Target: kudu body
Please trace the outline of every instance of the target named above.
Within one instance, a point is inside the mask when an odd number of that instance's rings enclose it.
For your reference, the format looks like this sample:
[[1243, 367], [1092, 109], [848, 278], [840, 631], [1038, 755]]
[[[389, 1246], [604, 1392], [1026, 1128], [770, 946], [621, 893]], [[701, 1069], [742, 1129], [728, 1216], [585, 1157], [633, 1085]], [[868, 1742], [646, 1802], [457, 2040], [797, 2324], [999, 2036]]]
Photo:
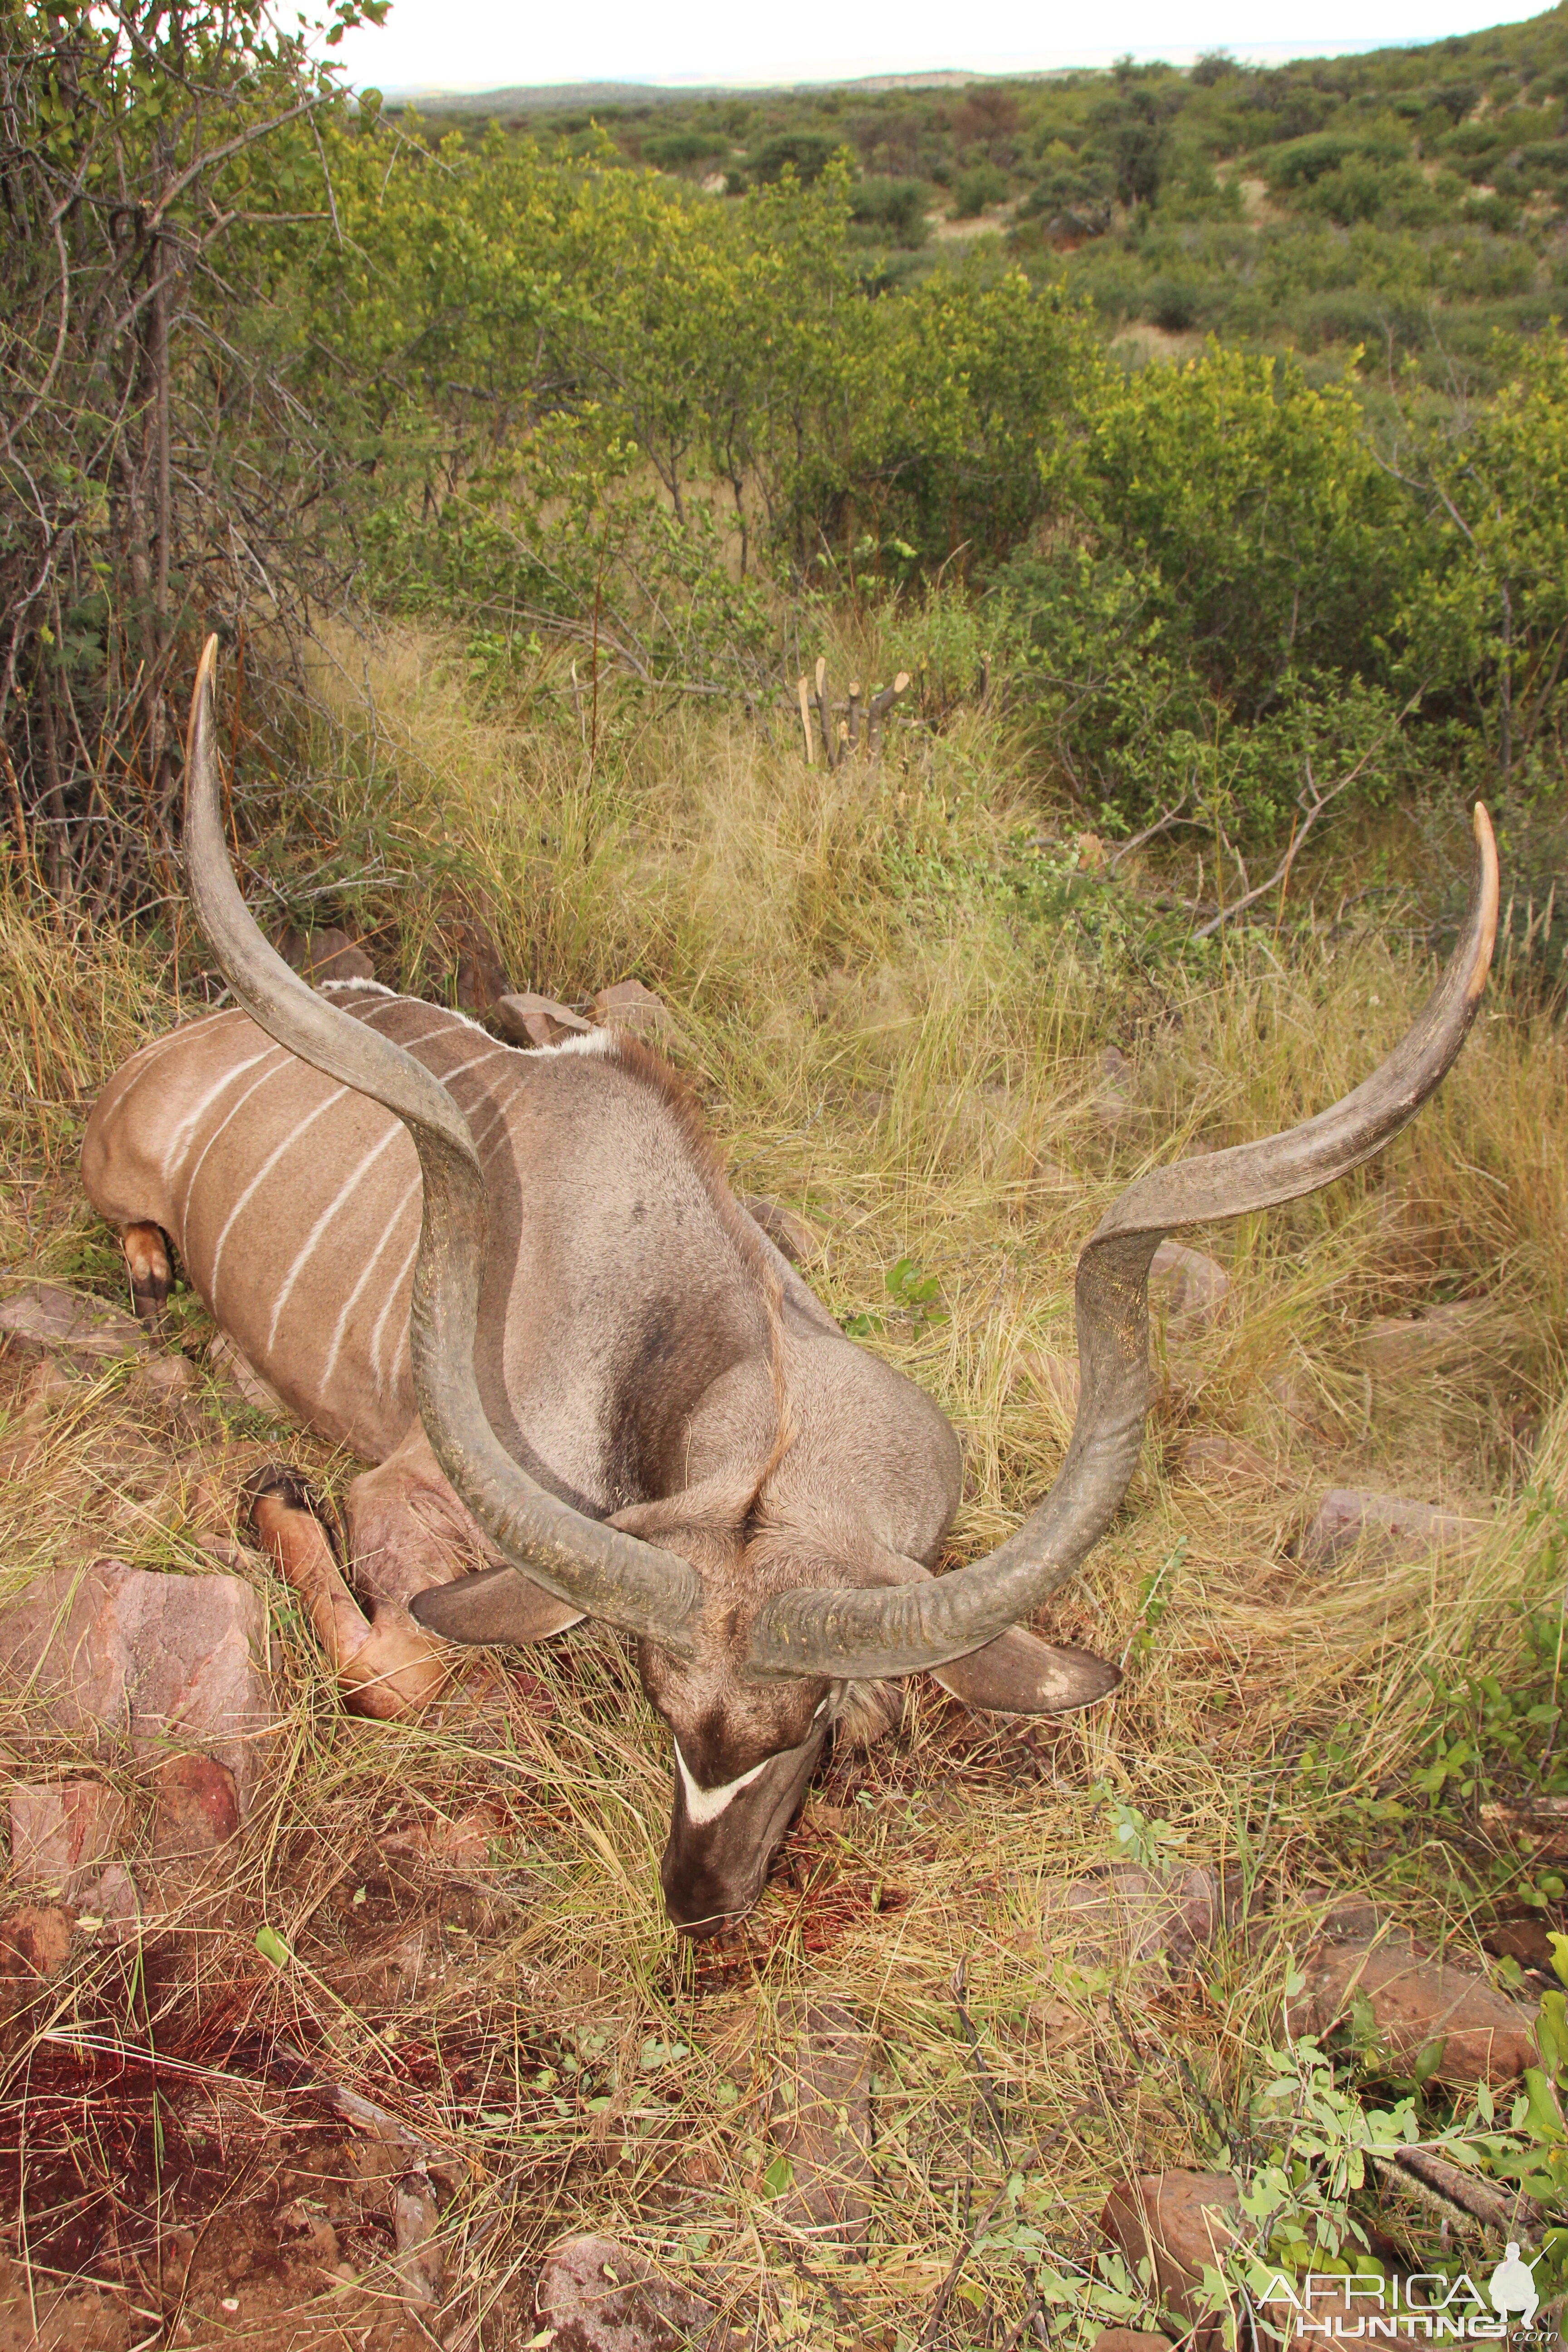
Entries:
[[[1147, 1397], [1147, 1269], [1163, 1233], [1300, 1196], [1367, 1159], [1414, 1113], [1458, 1054], [1485, 980], [1496, 925], [1497, 874], [1489, 827], [1477, 810], [1478, 872], [1468, 931], [1426, 1013], [1385, 1065], [1342, 1103], [1288, 1135], [1154, 1172], [1121, 1196], [1083, 1251], [1077, 1286], [1083, 1402], [1060, 1475], [1041, 1507], [988, 1560], [931, 1578], [960, 1491], [959, 1445], [941, 1412], [900, 1374], [849, 1341], [728, 1191], [689, 1096], [658, 1059], [612, 1034], [520, 1053], [455, 1013], [353, 982], [315, 995], [264, 944], [226, 866], [213, 766], [210, 646], [198, 679], [188, 754], [187, 860], [199, 921], [246, 1011], [213, 1014], [145, 1047], [109, 1083], [89, 1122], [83, 1172], [93, 1203], [121, 1228], [139, 1299], [167, 1291], [166, 1234], [215, 1318], [305, 1423], [377, 1465], [349, 1490], [353, 1564], [379, 1605], [368, 1639], [351, 1601], [315, 1613], [353, 1703], [372, 1714], [419, 1704], [441, 1678], [434, 1635], [468, 1643], [531, 1643], [597, 1615], [635, 1637], [644, 1688], [675, 1734], [674, 1812], [661, 1874], [671, 1919], [700, 1933], [749, 1908], [836, 1720], [878, 1710], [868, 1685], [927, 1670], [977, 1706], [1030, 1714], [1082, 1706], [1115, 1686], [1115, 1670], [1018, 1627], [1072, 1571], [1110, 1522], [1135, 1466]], [[323, 1542], [302, 1496], [279, 1480], [255, 1516], [287, 1573]]]

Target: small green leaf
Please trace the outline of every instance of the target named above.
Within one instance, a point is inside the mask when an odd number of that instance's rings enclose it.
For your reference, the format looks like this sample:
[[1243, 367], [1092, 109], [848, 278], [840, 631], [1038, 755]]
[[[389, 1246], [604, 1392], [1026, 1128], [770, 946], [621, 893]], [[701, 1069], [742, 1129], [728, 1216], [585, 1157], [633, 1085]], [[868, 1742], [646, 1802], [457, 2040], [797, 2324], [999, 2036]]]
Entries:
[[1528, 2126], [1533, 2137], [1539, 2141], [1563, 2140], [1565, 2135], [1563, 2123], [1551, 2085], [1545, 2074], [1538, 2069], [1531, 2068], [1525, 2071], [1524, 2079], [1527, 2105]]
[[289, 1948], [284, 1941], [269, 1926], [264, 1925], [258, 1932], [255, 1939], [257, 1951], [274, 1967], [281, 1969], [289, 1965], [292, 1958]]
[[1535, 2029], [1537, 2041], [1543, 2065], [1548, 2074], [1555, 2078], [1568, 2063], [1568, 1996], [1557, 1991], [1549, 1991], [1542, 1998]]
[[1414, 2080], [1417, 2086], [1424, 2086], [1436, 2074], [1442, 2062], [1446, 2045], [1446, 2037], [1438, 2036], [1428, 2042], [1417, 2054], [1412, 2072]]
[[763, 2183], [764, 2192], [772, 2200], [780, 2198], [793, 2186], [794, 2179], [793, 2164], [787, 2155], [781, 2153], [771, 2162], [763, 2175]]

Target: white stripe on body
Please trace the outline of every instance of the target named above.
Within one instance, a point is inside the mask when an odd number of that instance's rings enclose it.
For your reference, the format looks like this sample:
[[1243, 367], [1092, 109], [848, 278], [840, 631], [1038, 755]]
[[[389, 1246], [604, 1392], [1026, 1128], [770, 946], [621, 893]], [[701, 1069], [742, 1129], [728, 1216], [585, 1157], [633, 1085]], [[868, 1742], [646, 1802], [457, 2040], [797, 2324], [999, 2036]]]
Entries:
[[282, 1158], [292, 1149], [322, 1114], [352, 1090], [345, 1086], [337, 1087], [310, 1111], [268, 1156], [238, 1197], [217, 1237], [208, 1280], [208, 1305], [216, 1318], [219, 1320], [216, 1300], [217, 1277], [225, 1246], [231, 1230], [261, 1184], [267, 1180]]
[[208, 1013], [193, 1022], [183, 1022], [141, 1047], [135, 1058], [140, 1066], [126, 1091], [128, 1097], [134, 1093], [153, 1069], [173, 1047], [184, 1045], [194, 1033], [223, 1020], [237, 1017], [232, 1008], [220, 1013]]
[[[400, 1132], [402, 1123], [394, 1118], [383, 1139], [359, 1164], [317, 1219], [281, 1286], [276, 1300], [266, 1344], [266, 1352], [269, 1355], [275, 1341], [281, 1314], [299, 1276], [320, 1242], [328, 1225], [371, 1167]], [[497, 1055], [510, 1050], [503, 1045], [492, 1045], [489, 1051], [439, 1076], [444, 1087]], [[442, 1033], [432, 1030], [426, 1036]]]
[[703, 1789], [694, 1780], [677, 1740], [674, 1744], [678, 1768], [684, 1790], [688, 1817], [695, 1826], [704, 1826], [720, 1817], [738, 1793], [755, 1781], [773, 1759], [770, 1756], [729, 1782], [711, 1789]]
[[378, 1398], [384, 1392], [385, 1381], [380, 1360], [381, 1346], [386, 1322], [405, 1277], [410, 1274], [417, 1253], [420, 1234], [416, 1230], [414, 1241], [397, 1275], [394, 1280], [372, 1335], [370, 1357], [371, 1369], [374, 1376]]
[[327, 1386], [335, 1366], [351, 1314], [383, 1254], [421, 1187], [422, 1177], [416, 1174], [405, 1192], [384, 1234], [344, 1303], [335, 1326], [328, 1354], [318, 1382], [318, 1393], [324, 1398]]
[[400, 1120], [393, 1119], [383, 1138], [359, 1163], [316, 1221], [278, 1292], [264, 1351], [269, 1356], [276, 1339], [279, 1318], [299, 1276], [330, 1223], [375, 1161], [403, 1130]]
[[273, 1053], [281, 1056], [244, 1091], [206, 1140], [186, 1181], [184, 1197], [181, 1210], [181, 1232], [177, 1238], [182, 1255], [190, 1262], [186, 1239], [195, 1186], [208, 1155], [228, 1125], [260, 1087], [291, 1066], [293, 1057], [285, 1047], [272, 1046], [258, 1059], [266, 1060]]
[[229, 1068], [202, 1097], [198, 1103], [174, 1128], [163, 1155], [160, 1171], [164, 1182], [169, 1181], [175, 1164], [188, 1148], [202, 1118], [228, 1086], [246, 1072], [282, 1049], [268, 1042], [259, 1052]]
[[532, 1049], [537, 1055], [595, 1055], [607, 1052], [615, 1042], [617, 1033], [614, 1028], [606, 1027], [594, 1030], [586, 1034], [575, 1034], [545, 1047]]

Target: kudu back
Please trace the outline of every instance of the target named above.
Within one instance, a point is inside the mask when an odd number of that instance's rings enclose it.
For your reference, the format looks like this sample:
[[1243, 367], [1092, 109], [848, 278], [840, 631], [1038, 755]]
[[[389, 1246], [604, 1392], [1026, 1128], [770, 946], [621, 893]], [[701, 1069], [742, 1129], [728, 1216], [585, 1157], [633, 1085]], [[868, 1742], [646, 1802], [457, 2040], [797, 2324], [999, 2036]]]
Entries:
[[[82, 1165], [89, 1198], [121, 1230], [138, 1299], [155, 1308], [170, 1281], [165, 1236], [216, 1321], [306, 1424], [375, 1465], [349, 1491], [353, 1568], [376, 1606], [369, 1638], [324, 1623], [351, 1706], [383, 1716], [421, 1704], [440, 1683], [445, 1643], [531, 1643], [597, 1616], [633, 1637], [645, 1690], [675, 1737], [674, 1811], [660, 1874], [673, 1923], [703, 1934], [750, 1908], [835, 1723], [886, 1721], [884, 1685], [925, 1670], [975, 1706], [1015, 1714], [1067, 1711], [1106, 1696], [1116, 1670], [1021, 1625], [1079, 1566], [1118, 1507], [1136, 1465], [1149, 1391], [1147, 1276], [1163, 1234], [1300, 1197], [1367, 1160], [1414, 1114], [1458, 1055], [1485, 982], [1496, 929], [1498, 875], [1489, 824], [1476, 809], [1477, 872], [1465, 934], [1428, 1006], [1394, 1055], [1351, 1097], [1289, 1134], [1153, 1172], [1121, 1195], [1083, 1249], [1076, 1285], [1082, 1402], [1062, 1469], [1044, 1502], [989, 1559], [932, 1577], [960, 1491], [959, 1444], [940, 1410], [900, 1373], [849, 1340], [731, 1194], [689, 1093], [657, 1056], [609, 1033], [522, 1053], [447, 1010], [353, 982], [313, 992], [268, 948], [244, 908], [226, 859], [213, 749], [213, 643], [199, 669], [187, 750], [186, 868], [200, 925], [243, 1009], [209, 1015], [143, 1048], [107, 1086], [89, 1122]], [[322, 1540], [305, 1496], [279, 1475], [256, 1501], [256, 1519], [285, 1572], [300, 1579]]]

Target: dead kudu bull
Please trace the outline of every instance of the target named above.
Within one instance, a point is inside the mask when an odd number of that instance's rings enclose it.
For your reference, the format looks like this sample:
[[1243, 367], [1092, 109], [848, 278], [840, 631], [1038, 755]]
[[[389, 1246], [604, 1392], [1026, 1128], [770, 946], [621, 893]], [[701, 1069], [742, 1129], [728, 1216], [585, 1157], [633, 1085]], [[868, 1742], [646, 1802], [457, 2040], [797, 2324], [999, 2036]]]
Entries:
[[213, 748], [213, 645], [199, 672], [188, 747], [187, 871], [200, 926], [242, 1006], [182, 1027], [138, 1054], [107, 1087], [89, 1123], [83, 1169], [91, 1200], [121, 1228], [138, 1296], [155, 1303], [168, 1288], [167, 1235], [215, 1318], [306, 1423], [376, 1464], [350, 1492], [353, 1568], [376, 1605], [368, 1629], [302, 1496], [279, 1477], [255, 1503], [255, 1519], [286, 1572], [305, 1590], [352, 1706], [387, 1716], [423, 1703], [443, 1678], [441, 1643], [531, 1643], [591, 1617], [635, 1636], [643, 1686], [675, 1737], [674, 1813], [660, 1873], [671, 1920], [700, 1934], [749, 1909], [836, 1720], [878, 1720], [878, 1685], [925, 1671], [978, 1708], [1042, 1714], [1084, 1706], [1115, 1686], [1112, 1667], [1020, 1628], [1081, 1562], [1117, 1511], [1138, 1460], [1149, 1390], [1147, 1277], [1163, 1235], [1306, 1195], [1368, 1160], [1411, 1118], [1458, 1055], [1485, 983], [1496, 928], [1498, 868], [1487, 815], [1477, 808], [1478, 870], [1465, 936], [1422, 1017], [1387, 1061], [1346, 1099], [1287, 1134], [1144, 1175], [1107, 1213], [1079, 1259], [1076, 1295], [1082, 1403], [1059, 1475], [1045, 1500], [993, 1555], [937, 1579], [931, 1574], [960, 1494], [960, 1448], [939, 1409], [895, 1370], [849, 1341], [731, 1196], [681, 1085], [654, 1056], [607, 1034], [520, 1053], [449, 1011], [353, 982], [316, 994], [270, 950], [244, 908], [226, 856]]

